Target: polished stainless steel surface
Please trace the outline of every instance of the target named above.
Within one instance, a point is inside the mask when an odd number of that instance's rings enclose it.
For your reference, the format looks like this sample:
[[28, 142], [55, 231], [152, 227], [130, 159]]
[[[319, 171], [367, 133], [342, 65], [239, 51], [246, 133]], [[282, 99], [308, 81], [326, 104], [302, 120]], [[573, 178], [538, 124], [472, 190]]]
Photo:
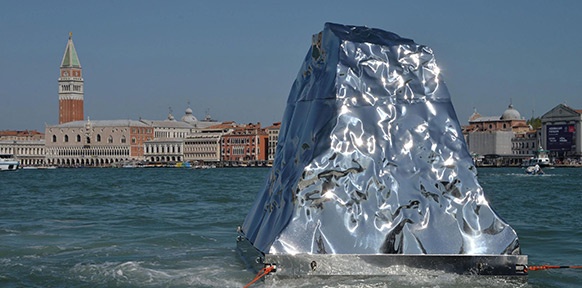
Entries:
[[457, 254], [406, 255], [402, 254], [277, 254], [265, 254], [256, 249], [240, 232], [237, 238], [237, 251], [247, 266], [256, 273], [266, 267], [271, 266], [275, 269], [266, 276], [265, 280], [279, 280], [289, 278], [307, 277], [344, 276], [355, 278], [362, 276], [379, 276], [383, 277], [412, 275], [421, 276], [439, 276], [443, 273], [448, 273], [464, 275], [499, 276], [523, 282], [527, 281], [528, 272], [527, 265], [528, 255], [479, 255]]
[[370, 28], [327, 23], [322, 32], [313, 36], [312, 44], [290, 93], [280, 132], [276, 158], [267, 181], [242, 225], [241, 233], [256, 248], [266, 254], [458, 254], [481, 255], [520, 254], [518, 238], [514, 230], [492, 210], [477, 179], [477, 172], [467, 148], [449, 94], [430, 48], [386, 31]]
[[266, 266], [273, 262], [276, 269], [270, 276], [280, 278], [293, 278], [299, 275], [312, 276], [384, 276], [407, 275], [432, 275], [437, 276], [443, 273], [451, 273], [464, 275], [500, 276], [519, 277], [527, 281], [527, 269], [525, 263], [527, 263], [527, 256], [523, 255], [416, 255], [390, 254], [303, 254], [299, 255], [277, 254], [267, 254], [264, 260]]

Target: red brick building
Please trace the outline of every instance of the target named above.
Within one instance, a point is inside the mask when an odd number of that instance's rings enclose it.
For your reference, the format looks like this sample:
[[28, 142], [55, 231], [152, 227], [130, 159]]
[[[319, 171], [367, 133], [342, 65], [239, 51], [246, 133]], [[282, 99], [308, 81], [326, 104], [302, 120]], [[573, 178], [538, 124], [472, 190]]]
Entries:
[[240, 164], [251, 164], [259, 162], [265, 163], [267, 161], [268, 145], [268, 135], [264, 129], [262, 129], [260, 123], [254, 124], [250, 123], [246, 125], [237, 125], [232, 122], [228, 122], [233, 126], [233, 130], [230, 134], [223, 135], [221, 142], [221, 160], [224, 162], [234, 162]]

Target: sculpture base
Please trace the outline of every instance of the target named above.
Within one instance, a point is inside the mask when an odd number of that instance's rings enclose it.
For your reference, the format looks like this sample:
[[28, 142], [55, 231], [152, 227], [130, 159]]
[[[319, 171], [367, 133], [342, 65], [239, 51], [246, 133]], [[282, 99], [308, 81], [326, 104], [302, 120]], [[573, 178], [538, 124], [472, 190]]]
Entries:
[[527, 255], [414, 255], [392, 254], [265, 254], [257, 249], [240, 233], [237, 239], [237, 251], [247, 266], [256, 272], [267, 266], [275, 266], [274, 270], [265, 277], [265, 281], [276, 279], [315, 277], [347, 276], [356, 278], [366, 276], [401, 276], [420, 273], [424, 275], [440, 275], [444, 273], [451, 273], [463, 275], [473, 275], [506, 277], [525, 282], [527, 281]]

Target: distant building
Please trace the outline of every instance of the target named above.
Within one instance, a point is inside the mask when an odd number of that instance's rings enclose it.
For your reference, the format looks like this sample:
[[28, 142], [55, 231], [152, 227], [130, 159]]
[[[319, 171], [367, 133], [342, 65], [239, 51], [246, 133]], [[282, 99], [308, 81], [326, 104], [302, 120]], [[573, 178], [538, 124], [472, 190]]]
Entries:
[[[157, 120], [148, 120], [140, 119], [140, 121], [154, 128], [154, 139], [145, 142], [145, 157], [146, 161], [159, 164], [175, 163], [194, 160], [193, 157], [194, 150], [191, 146], [195, 141], [190, 141], [186, 142], [186, 139], [192, 138], [192, 135], [197, 134], [205, 128], [217, 124], [217, 122], [213, 120], [207, 115], [204, 121], [200, 121], [192, 114], [192, 109], [188, 107], [180, 121], [177, 121], [170, 111], [166, 120], [159, 121]], [[200, 141], [205, 144], [207, 139]], [[210, 155], [208, 160], [213, 159]]]
[[77, 121], [46, 127], [46, 160], [48, 165], [69, 167], [80, 166], [101, 167], [123, 162], [144, 160], [144, 143], [153, 139], [153, 128], [139, 121], [131, 120], [104, 120], [88, 121]]
[[541, 117], [542, 123], [542, 128], [541, 132], [543, 141], [544, 148], [549, 151], [550, 157], [562, 162], [568, 161], [569, 158], [580, 158], [582, 155], [582, 133], [578, 132], [582, 130], [582, 110], [577, 110], [563, 104], [559, 104]]
[[203, 129], [199, 132], [194, 133], [185, 139], [184, 152], [184, 160], [199, 165], [214, 165], [221, 161], [221, 140], [223, 136], [232, 132], [238, 124], [231, 122], [224, 122]]
[[35, 130], [27, 130], [21, 131], [9, 130], [0, 131], [0, 154], [7, 154], [11, 155], [16, 159], [20, 161], [21, 166], [25, 167], [34, 166], [43, 166], [45, 162], [45, 145], [44, 134]]
[[537, 153], [540, 148], [541, 142], [541, 130], [532, 130], [524, 133], [517, 133], [513, 139], [512, 137], [512, 151], [514, 155], [521, 155], [529, 157], [533, 156]]
[[43, 140], [44, 138], [44, 134], [35, 130], [3, 130], [1, 131], [0, 132], [0, 140], [28, 140], [26, 141]]
[[145, 148], [144, 159], [151, 164], [173, 164], [184, 161], [184, 139], [180, 138], [157, 138], [152, 140], [145, 142]]
[[281, 122], [276, 122], [272, 125], [265, 128], [266, 132], [268, 135], [268, 154], [267, 159], [269, 164], [272, 164], [275, 158], [278, 141], [279, 134], [281, 126]]
[[141, 122], [145, 124], [154, 128], [154, 139], [183, 139], [195, 131], [195, 127], [191, 124], [184, 122], [175, 120], [174, 116], [170, 113], [166, 120], [150, 120], [140, 119], [140, 123]]
[[250, 123], [247, 125], [236, 126], [232, 132], [223, 136], [221, 141], [221, 149], [222, 161], [234, 165], [241, 165], [266, 164], [268, 147], [268, 136], [259, 123], [255, 124]]
[[84, 81], [82, 77], [82, 69], [72, 38], [72, 33], [70, 33], [63, 58], [60, 67], [60, 76], [58, 80], [59, 88], [59, 124], [75, 121], [80, 121], [84, 120]]
[[525, 119], [522, 118], [519, 112], [510, 104], [501, 116], [482, 116], [475, 111], [470, 117], [468, 126], [464, 127], [463, 131], [470, 153], [477, 158], [484, 158], [494, 159], [495, 165], [520, 165], [522, 160], [526, 155], [520, 156], [516, 155], [516, 150], [514, 146], [514, 139], [516, 135], [528, 133], [531, 129], [527, 124]]

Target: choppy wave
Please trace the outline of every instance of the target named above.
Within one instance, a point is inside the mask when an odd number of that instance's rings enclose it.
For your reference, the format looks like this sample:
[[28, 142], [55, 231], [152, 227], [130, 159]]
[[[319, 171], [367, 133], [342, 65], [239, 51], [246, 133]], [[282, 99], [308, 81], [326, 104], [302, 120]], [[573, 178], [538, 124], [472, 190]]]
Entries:
[[[269, 171], [261, 168], [251, 168], [198, 170], [184, 169], [76, 169], [30, 170], [1, 174], [0, 182], [0, 287], [242, 287], [256, 276], [244, 267], [234, 250], [237, 226], [241, 224]], [[527, 176], [520, 168], [479, 169], [479, 180], [492, 207], [517, 231], [523, 252], [529, 256], [530, 264], [580, 265], [582, 261], [582, 218], [579, 213], [582, 202], [582, 169], [553, 169], [540, 177]], [[555, 270], [531, 272], [527, 285], [496, 278], [460, 276], [453, 274], [424, 275], [416, 272], [405, 276], [373, 277], [361, 279], [342, 278], [277, 280], [257, 287], [521, 287], [574, 287], [582, 282], [581, 271]]]

